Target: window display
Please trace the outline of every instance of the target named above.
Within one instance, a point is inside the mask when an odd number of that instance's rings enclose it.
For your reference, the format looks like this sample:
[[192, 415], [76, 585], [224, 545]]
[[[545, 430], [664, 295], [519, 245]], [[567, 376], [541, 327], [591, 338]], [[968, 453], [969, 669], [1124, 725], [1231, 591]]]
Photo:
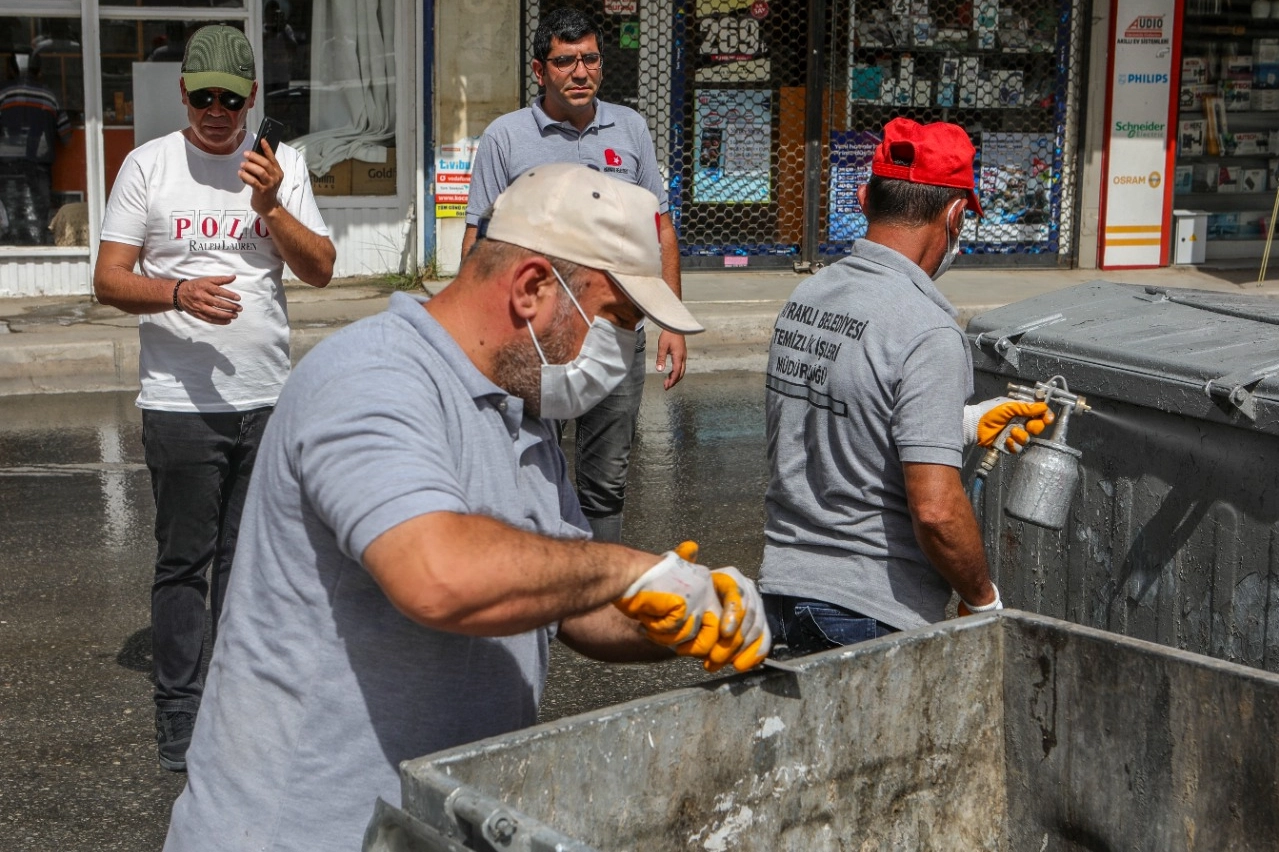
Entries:
[[1174, 206], [1208, 212], [1206, 260], [1248, 259], [1261, 256], [1279, 181], [1279, 2], [1225, 3], [1220, 0], [1187, 0], [1184, 17], [1176, 132], [1177, 157], [1174, 178]]

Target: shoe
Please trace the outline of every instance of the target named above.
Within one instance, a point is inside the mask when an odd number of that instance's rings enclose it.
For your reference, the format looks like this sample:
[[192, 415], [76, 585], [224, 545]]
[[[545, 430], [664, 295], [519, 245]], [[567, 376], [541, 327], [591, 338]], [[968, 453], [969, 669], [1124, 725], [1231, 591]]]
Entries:
[[161, 766], [165, 769], [176, 772], [186, 772], [186, 753], [191, 742], [196, 713], [182, 710], [168, 711], [156, 709], [156, 736], [158, 748], [158, 759]]

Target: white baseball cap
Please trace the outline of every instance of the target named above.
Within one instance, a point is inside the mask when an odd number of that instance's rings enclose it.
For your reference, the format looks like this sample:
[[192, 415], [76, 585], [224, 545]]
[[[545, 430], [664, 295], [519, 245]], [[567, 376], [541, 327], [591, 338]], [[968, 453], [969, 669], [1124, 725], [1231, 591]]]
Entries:
[[479, 235], [606, 272], [639, 310], [662, 328], [684, 335], [705, 331], [663, 279], [659, 235], [660, 216], [656, 197], [644, 188], [612, 178], [595, 169], [572, 163], [553, 163], [533, 167], [516, 178], [495, 201], [487, 219], [479, 223]]

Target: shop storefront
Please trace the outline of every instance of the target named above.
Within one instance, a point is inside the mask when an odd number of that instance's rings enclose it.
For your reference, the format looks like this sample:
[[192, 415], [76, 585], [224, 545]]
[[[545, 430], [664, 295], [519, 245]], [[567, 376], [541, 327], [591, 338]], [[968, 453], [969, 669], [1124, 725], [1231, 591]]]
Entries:
[[1251, 266], [1261, 261], [1271, 229], [1279, 178], [1279, 2], [1228, 3], [1221, 0], [1164, 0], [1152, 3], [1117, 0], [1111, 20], [1111, 65], [1108, 82], [1108, 129], [1100, 264], [1105, 268], [1152, 267], [1178, 263], [1205, 263], [1218, 266]]
[[318, 201], [338, 249], [337, 275], [381, 274], [411, 269], [422, 261], [429, 238], [414, 213], [421, 205], [423, 109], [423, 4], [414, 0], [225, 0], [221, 2], [133, 0], [133, 5], [101, 5], [95, 0], [0, 1], [0, 60], [6, 73], [0, 99], [0, 296], [86, 293], [102, 211], [124, 157], [139, 144], [185, 126], [186, 114], [177, 89], [182, 55], [188, 35], [207, 23], [221, 22], [243, 29], [257, 47], [259, 92], [247, 120], [253, 129], [265, 114], [285, 123], [285, 141], [305, 151]]
[[[840, 258], [866, 229], [854, 194], [869, 172], [870, 156], [884, 122], [895, 116], [957, 122], [968, 130], [980, 157], [976, 177], [986, 218], [967, 221], [962, 264], [1064, 266], [1073, 264], [1078, 217], [1076, 198], [1079, 122], [1088, 4], [1080, 0], [814, 0], [799, 4], [755, 0], [685, 0], [675, 3], [640, 0], [571, 0], [603, 26], [605, 65], [602, 98], [632, 106], [647, 118], [668, 177], [685, 267], [811, 267]], [[540, 11], [564, 4], [524, 0], [525, 68]], [[524, 103], [538, 94], [526, 69]]]

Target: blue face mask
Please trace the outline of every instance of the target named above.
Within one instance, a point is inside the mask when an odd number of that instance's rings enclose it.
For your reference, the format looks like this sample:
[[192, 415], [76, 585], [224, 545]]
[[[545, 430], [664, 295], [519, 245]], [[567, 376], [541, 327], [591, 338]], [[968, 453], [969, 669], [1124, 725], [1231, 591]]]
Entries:
[[585, 414], [605, 399], [620, 383], [629, 371], [633, 361], [638, 332], [624, 329], [598, 317], [591, 322], [559, 273], [551, 268], [584, 322], [588, 323], [589, 328], [578, 355], [566, 364], [548, 364], [530, 323], [529, 332], [542, 363], [540, 382], [541, 392], [540, 413], [542, 417], [563, 420], [575, 419]]

